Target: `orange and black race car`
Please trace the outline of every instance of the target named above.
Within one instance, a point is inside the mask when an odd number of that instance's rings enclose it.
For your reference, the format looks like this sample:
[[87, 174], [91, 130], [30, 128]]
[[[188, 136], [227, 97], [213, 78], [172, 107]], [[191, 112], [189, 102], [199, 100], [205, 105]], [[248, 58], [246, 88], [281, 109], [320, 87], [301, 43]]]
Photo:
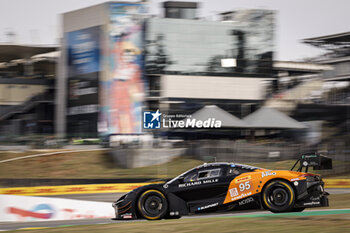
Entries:
[[[324, 184], [319, 175], [312, 174], [307, 172], [309, 167], [313, 167], [313, 170], [332, 169], [332, 160], [319, 154], [305, 154], [296, 162], [291, 171], [285, 170], [272, 170], [234, 163], [210, 163], [201, 165], [190, 170], [165, 183], [148, 185], [140, 187], [126, 194], [113, 204], [116, 214], [116, 219], [132, 219], [145, 218], [151, 220], [155, 220], [165, 218], [177, 218], [188, 214], [230, 210], [261, 209], [266, 209], [276, 213], [281, 212], [298, 212], [310, 207], [323, 207], [328, 206], [328, 193], [324, 191]], [[292, 171], [299, 161], [300, 165], [297, 171]], [[304, 167], [305, 172], [301, 172]]]

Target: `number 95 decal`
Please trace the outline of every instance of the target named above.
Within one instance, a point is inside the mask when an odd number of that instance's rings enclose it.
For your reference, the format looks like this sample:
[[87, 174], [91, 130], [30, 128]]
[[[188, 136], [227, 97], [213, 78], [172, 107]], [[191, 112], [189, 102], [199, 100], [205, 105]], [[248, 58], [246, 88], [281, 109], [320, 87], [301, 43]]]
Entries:
[[245, 181], [247, 182], [241, 183], [239, 184], [239, 188], [241, 192], [246, 191], [244, 190], [249, 190], [251, 188], [250, 181]]

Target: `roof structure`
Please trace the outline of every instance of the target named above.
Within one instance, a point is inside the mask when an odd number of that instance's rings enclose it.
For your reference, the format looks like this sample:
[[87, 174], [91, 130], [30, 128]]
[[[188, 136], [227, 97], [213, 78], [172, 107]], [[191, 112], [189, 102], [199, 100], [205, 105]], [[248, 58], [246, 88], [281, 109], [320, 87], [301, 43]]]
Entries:
[[350, 40], [350, 32], [343, 32], [345, 33], [341, 33], [328, 35], [316, 37], [303, 39], [303, 42], [312, 44], [315, 43], [334, 43], [345, 42], [349, 42]]
[[[302, 42], [308, 44], [324, 49], [332, 51], [343, 56], [349, 56], [350, 40], [350, 32], [343, 32], [345, 33], [341, 33], [328, 35], [316, 37], [303, 39]], [[334, 53], [333, 56], [335, 55]]]
[[271, 108], [269, 108], [263, 107], [254, 112], [247, 116], [243, 119], [251, 128], [277, 129], [300, 129], [307, 128], [305, 125], [288, 116], [283, 113]]
[[316, 73], [326, 71], [333, 70], [333, 67], [329, 65], [307, 62], [284, 61], [275, 61], [274, 60], [273, 65], [274, 70], [283, 71], [292, 71], [308, 73]]
[[194, 113], [193, 113], [191, 118], [204, 121], [209, 119], [210, 118], [215, 118], [215, 120], [220, 120], [222, 124], [221, 123], [221, 127], [226, 128], [247, 128], [248, 126], [245, 122], [231, 114], [222, 109], [215, 105], [208, 105], [199, 110]]
[[40, 46], [42, 45], [25, 45], [13, 44], [9, 44], [5, 43], [7, 44], [0, 44], [0, 62], [10, 62], [11, 60], [20, 59], [28, 59], [35, 55], [40, 54], [51, 52], [58, 50], [58, 46], [54, 45]]

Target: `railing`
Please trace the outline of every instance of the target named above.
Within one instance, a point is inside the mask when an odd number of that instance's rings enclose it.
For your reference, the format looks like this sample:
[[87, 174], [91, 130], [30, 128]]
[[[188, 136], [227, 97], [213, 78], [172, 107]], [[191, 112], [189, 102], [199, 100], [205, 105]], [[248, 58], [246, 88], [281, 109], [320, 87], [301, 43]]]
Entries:
[[45, 92], [43, 93], [38, 94], [34, 96], [33, 96], [24, 102], [22, 104], [13, 106], [8, 108], [6, 108], [1, 111], [0, 112], [0, 120], [4, 120], [4, 117], [5, 119], [7, 115], [11, 115], [11, 114], [24, 111], [30, 104], [41, 101], [53, 101], [54, 95], [53, 93]]

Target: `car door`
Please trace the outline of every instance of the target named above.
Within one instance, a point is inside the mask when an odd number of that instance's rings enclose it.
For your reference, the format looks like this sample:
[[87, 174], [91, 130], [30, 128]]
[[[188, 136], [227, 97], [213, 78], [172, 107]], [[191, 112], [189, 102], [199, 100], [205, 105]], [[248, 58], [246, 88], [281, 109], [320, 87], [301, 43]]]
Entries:
[[227, 168], [222, 166], [218, 166], [216, 167], [204, 167], [199, 169], [193, 170], [183, 176], [183, 178], [179, 180], [173, 190], [173, 193], [179, 197], [187, 202], [192, 201], [196, 201], [203, 200], [211, 198], [217, 198], [226, 195], [229, 182], [226, 176]]

